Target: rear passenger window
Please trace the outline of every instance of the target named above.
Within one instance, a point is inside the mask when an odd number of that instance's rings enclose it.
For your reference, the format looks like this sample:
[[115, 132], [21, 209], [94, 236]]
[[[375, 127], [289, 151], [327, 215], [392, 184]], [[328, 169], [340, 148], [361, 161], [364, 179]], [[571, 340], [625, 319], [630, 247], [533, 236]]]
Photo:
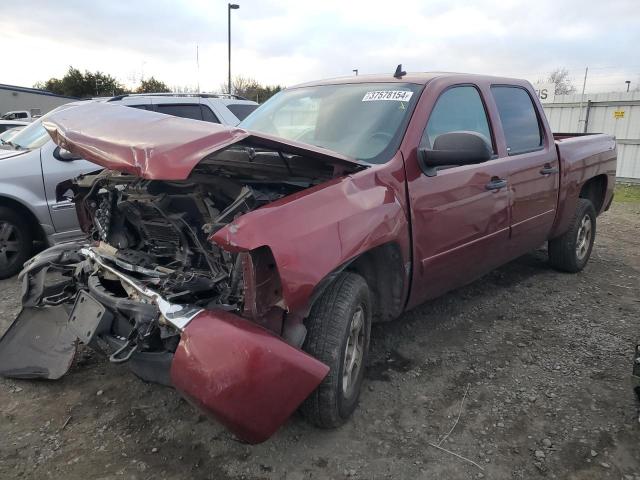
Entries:
[[530, 96], [526, 90], [522, 88], [509, 86], [493, 86], [491, 90], [497, 105], [499, 114], [506, 140], [509, 155], [517, 154], [540, 149], [542, 145], [542, 139], [541, 130], [533, 103]]
[[204, 105], [201, 105], [202, 116], [203, 120], [208, 122], [215, 123], [221, 123], [217, 117], [208, 106]]
[[227, 104], [227, 108], [241, 121], [243, 120], [258, 107], [258, 105], [248, 104]]
[[133, 108], [145, 110], [151, 110], [150, 106], [142, 104], [143, 105], [124, 105]]
[[471, 86], [461, 86], [448, 89], [439, 97], [432, 111], [424, 134], [421, 143], [421, 147], [428, 148], [432, 147], [436, 138], [441, 134], [459, 131], [470, 131], [478, 133], [484, 136], [488, 144], [492, 145], [488, 119], [478, 90]]
[[200, 104], [156, 104], [157, 112], [184, 118], [189, 118], [199, 120], [203, 120], [202, 115], [200, 107]]

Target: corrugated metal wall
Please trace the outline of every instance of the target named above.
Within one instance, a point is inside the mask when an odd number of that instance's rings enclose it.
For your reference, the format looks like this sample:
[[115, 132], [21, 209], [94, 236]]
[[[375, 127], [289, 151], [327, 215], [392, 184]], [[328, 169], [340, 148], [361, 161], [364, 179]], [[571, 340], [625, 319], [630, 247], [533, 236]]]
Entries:
[[618, 147], [618, 154], [617, 177], [640, 181], [640, 92], [620, 92], [585, 95], [583, 99], [580, 94], [556, 96], [552, 103], [542, 103], [552, 130], [556, 132], [584, 132], [587, 123], [586, 131], [590, 133], [608, 133], [616, 136]]

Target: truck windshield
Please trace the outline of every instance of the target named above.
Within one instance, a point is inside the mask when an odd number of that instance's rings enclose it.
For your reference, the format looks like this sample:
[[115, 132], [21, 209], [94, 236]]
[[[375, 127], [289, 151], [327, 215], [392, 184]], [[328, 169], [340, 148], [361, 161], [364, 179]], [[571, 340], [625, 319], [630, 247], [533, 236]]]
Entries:
[[422, 86], [408, 83], [356, 83], [295, 88], [282, 91], [267, 101], [241, 122], [239, 126], [246, 129], [318, 146], [371, 163], [383, 163], [389, 160], [399, 145]]

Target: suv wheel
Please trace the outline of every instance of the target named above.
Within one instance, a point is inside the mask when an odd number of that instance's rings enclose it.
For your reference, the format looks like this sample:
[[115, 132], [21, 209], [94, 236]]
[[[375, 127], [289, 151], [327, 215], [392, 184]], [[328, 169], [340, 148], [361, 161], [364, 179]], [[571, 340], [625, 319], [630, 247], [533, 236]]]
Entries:
[[29, 257], [32, 251], [32, 234], [28, 224], [22, 217], [12, 210], [6, 207], [0, 207], [0, 279], [11, 277], [20, 271], [24, 263]]

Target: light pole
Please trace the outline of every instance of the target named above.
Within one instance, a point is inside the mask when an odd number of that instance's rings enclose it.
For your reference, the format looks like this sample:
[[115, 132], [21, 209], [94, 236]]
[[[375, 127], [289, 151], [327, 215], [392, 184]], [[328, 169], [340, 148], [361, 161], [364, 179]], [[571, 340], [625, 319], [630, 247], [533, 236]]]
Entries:
[[356, 77], [358, 75], [358, 71], [360, 70], [357, 69], [354, 69], [352, 70], [354, 73]]
[[232, 94], [231, 73], [231, 10], [240, 8], [241, 7], [237, 4], [228, 3], [228, 92], [230, 96]]
[[630, 86], [631, 81], [627, 81], [629, 80], [625, 81], [627, 87], [626, 91], [629, 92]]

